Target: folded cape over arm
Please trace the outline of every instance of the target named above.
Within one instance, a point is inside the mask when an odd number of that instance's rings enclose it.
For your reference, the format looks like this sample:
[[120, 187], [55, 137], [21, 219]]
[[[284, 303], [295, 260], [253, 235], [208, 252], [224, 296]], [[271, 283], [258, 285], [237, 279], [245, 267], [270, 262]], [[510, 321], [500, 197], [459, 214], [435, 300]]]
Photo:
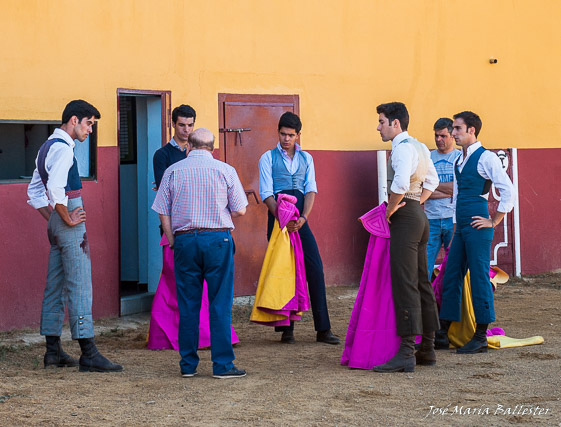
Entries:
[[292, 321], [301, 319], [301, 312], [309, 309], [309, 304], [302, 247], [298, 232], [289, 233], [286, 228], [287, 222], [299, 219], [299, 213], [295, 205], [296, 197], [280, 193], [277, 200], [277, 219], [268, 245], [259, 280], [253, 309], [250, 318], [252, 322], [273, 326], [287, 326]]

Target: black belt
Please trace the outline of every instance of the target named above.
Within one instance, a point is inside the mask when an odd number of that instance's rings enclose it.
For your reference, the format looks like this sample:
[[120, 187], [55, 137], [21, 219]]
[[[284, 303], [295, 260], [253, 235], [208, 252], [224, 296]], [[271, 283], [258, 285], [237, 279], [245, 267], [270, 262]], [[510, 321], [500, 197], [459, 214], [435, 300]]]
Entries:
[[179, 230], [174, 233], [174, 235], [189, 234], [201, 233], [217, 231], [225, 232], [231, 230], [228, 228], [195, 228], [193, 229], [183, 230]]

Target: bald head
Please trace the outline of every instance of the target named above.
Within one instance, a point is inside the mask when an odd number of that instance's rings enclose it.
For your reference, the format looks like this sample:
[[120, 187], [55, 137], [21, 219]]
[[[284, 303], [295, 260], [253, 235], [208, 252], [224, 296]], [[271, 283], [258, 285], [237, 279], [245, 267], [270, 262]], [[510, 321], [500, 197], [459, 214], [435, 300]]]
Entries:
[[203, 128], [199, 128], [190, 133], [188, 140], [191, 145], [192, 149], [206, 149], [210, 151], [214, 151], [214, 136], [210, 130]]

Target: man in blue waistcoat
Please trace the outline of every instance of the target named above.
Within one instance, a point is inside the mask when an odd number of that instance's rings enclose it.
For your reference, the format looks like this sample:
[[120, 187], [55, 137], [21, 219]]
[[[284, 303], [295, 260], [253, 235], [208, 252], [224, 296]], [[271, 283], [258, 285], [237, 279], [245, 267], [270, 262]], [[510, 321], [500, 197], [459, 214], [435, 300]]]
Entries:
[[[462, 354], [471, 354], [487, 352], [487, 342], [486, 333], [488, 324], [495, 321], [494, 303], [492, 287], [489, 277], [491, 246], [494, 229], [513, 208], [515, 195], [512, 183], [502, 166], [500, 159], [492, 152], [485, 149], [477, 139], [482, 126], [482, 121], [478, 115], [470, 111], [465, 111], [454, 115], [452, 135], [462, 150], [454, 166], [455, 177], [453, 190], [455, 230], [450, 247], [444, 278], [440, 316], [442, 328], [438, 335], [445, 338], [451, 321], [460, 321], [462, 289], [465, 275], [469, 268], [470, 274], [471, 288], [476, 324], [476, 330], [472, 339], [465, 345], [456, 351]], [[490, 218], [488, 207], [488, 194], [492, 183], [500, 192], [500, 201], [496, 213]]]
[[[48, 222], [47, 230], [50, 244], [48, 271], [42, 307], [40, 333], [45, 336], [47, 349], [44, 359], [44, 367], [70, 367], [79, 366], [80, 371], [113, 372], [124, 370], [122, 366], [111, 362], [98, 352], [95, 344], [92, 314], [92, 289], [90, 252], [85, 223], [86, 216], [81, 197], [81, 182], [74, 152], [75, 140], [82, 142], [91, 134], [95, 120], [100, 118], [100, 113], [94, 106], [82, 100], [74, 100], [67, 104], [62, 114], [62, 124], [39, 149], [32, 180], [28, 188], [29, 204], [36, 209]], [[65, 315], [65, 306], [67, 306], [72, 339], [78, 340], [82, 353], [79, 361], [65, 353], [61, 346], [60, 336]]]
[[[313, 159], [310, 154], [302, 150], [297, 142], [301, 132], [302, 124], [300, 118], [292, 112], [286, 112], [281, 116], [278, 126], [279, 141], [275, 148], [264, 153], [259, 162], [260, 184], [260, 196], [269, 209], [268, 220], [267, 238], [270, 238], [275, 222], [276, 200], [278, 193], [291, 194], [297, 198], [296, 206], [301, 215], [297, 221], [291, 221], [287, 226], [288, 232], [298, 232], [302, 243], [306, 276], [309, 290], [317, 341], [336, 345], [340, 343], [340, 339], [332, 333], [326, 299], [325, 281], [322, 261], [316, 241], [308, 223], [308, 219], [312, 209], [317, 191]], [[289, 326], [275, 327], [276, 332], [282, 332], [281, 342], [291, 344], [295, 342], [294, 335], [294, 321]]]

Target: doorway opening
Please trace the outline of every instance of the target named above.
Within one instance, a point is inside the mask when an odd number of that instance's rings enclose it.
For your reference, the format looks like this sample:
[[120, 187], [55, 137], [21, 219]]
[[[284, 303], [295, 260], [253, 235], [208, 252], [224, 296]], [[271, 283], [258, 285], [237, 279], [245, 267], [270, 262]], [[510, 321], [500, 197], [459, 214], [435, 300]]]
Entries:
[[156, 193], [153, 189], [154, 177], [152, 159], [154, 152], [167, 142], [171, 132], [170, 107], [171, 92], [161, 91], [117, 89], [118, 120], [118, 138], [120, 155], [119, 176], [120, 254], [120, 282], [121, 316], [150, 310], [153, 297], [158, 285], [162, 264], [162, 253], [159, 245], [160, 239], [158, 215], [151, 209]]

